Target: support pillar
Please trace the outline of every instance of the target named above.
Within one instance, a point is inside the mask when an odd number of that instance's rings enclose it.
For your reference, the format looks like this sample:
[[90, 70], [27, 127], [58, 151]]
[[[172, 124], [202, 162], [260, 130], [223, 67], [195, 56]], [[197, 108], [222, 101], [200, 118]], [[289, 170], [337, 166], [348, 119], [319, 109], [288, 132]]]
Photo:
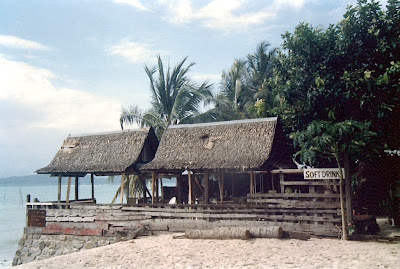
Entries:
[[152, 204], [156, 203], [155, 202], [155, 185], [156, 175], [156, 171], [152, 171]]
[[91, 174], [91, 193], [92, 199], [94, 202], [94, 176], [95, 175]]
[[188, 204], [192, 204], [192, 181], [191, 172], [189, 169], [188, 174], [188, 186], [189, 190], [188, 199]]
[[224, 171], [221, 171], [220, 175], [219, 173], [220, 189], [220, 204], [223, 204], [224, 196]]
[[346, 202], [347, 222], [348, 223], [352, 223], [353, 210], [352, 207], [352, 191], [351, 184], [350, 165], [350, 159], [348, 153], [344, 153], [344, 168], [345, 186]]
[[123, 204], [124, 190], [124, 185], [125, 175], [123, 174], [122, 173], [121, 180], [120, 194], [121, 198], [121, 205]]
[[60, 175], [58, 178], [58, 200], [57, 200], [59, 204], [61, 201], [61, 188], [62, 178]]
[[204, 176], [204, 203], [207, 204], [209, 203], [209, 173], [208, 171], [209, 170], [205, 171]]
[[77, 177], [75, 177], [75, 200], [77, 201], [79, 198], [79, 178]]
[[70, 195], [71, 183], [71, 177], [69, 177], [68, 180], [67, 192], [66, 199], [66, 203], [68, 204], [70, 199]]
[[254, 194], [254, 175], [253, 170], [250, 170], [250, 194]]

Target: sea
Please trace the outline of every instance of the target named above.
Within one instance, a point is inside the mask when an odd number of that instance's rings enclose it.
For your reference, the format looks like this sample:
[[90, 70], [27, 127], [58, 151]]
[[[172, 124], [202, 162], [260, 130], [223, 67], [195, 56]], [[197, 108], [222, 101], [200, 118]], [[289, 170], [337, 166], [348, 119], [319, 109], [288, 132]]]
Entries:
[[[26, 198], [29, 193], [31, 196], [31, 202], [35, 198], [42, 202], [51, 201], [56, 201], [58, 193], [58, 178], [52, 177], [45, 175], [31, 175], [33, 176], [13, 177], [0, 179], [0, 267], [6, 267], [11, 265], [15, 253], [18, 247], [18, 243], [23, 233], [24, 228], [26, 225]], [[106, 177], [96, 177], [94, 186], [95, 196], [97, 203], [110, 203], [120, 185], [120, 178], [115, 177], [113, 182], [109, 182]], [[91, 198], [91, 185], [89, 176], [79, 179], [79, 199]], [[62, 186], [62, 199], [65, 200], [67, 189], [67, 179], [63, 177]], [[70, 197], [74, 199], [74, 180], [72, 180], [71, 192]]]

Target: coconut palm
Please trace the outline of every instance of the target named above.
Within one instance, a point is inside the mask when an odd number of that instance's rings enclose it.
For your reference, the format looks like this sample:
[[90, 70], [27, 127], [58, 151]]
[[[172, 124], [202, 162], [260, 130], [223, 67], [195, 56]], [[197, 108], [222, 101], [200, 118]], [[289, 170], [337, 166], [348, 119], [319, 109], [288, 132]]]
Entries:
[[199, 86], [188, 78], [187, 74], [194, 63], [190, 63], [188, 66], [184, 67], [187, 56], [171, 70], [169, 64], [165, 71], [161, 57], [157, 54], [158, 66], [153, 68], [145, 67], [145, 71], [150, 81], [150, 88], [152, 96], [151, 107], [148, 111], [143, 111], [135, 105], [128, 109], [123, 108], [120, 117], [121, 128], [123, 129], [124, 124], [131, 124], [135, 122], [141, 126], [154, 126], [156, 133], [160, 138], [164, 131], [170, 124], [175, 124], [196, 122], [196, 116], [200, 115], [200, 108], [203, 102], [206, 104], [212, 101], [212, 95], [210, 91], [211, 85], [204, 82]]
[[[127, 175], [123, 177], [123, 181], [122, 185], [123, 185], [124, 194], [126, 197], [139, 198], [140, 198], [142, 193], [145, 188], [144, 184], [143, 183], [139, 178], [137, 175], [129, 175], [129, 179]], [[113, 198], [111, 203], [115, 203], [118, 197], [120, 197], [121, 193], [121, 186], [119, 186]], [[114, 182], [114, 176], [110, 176], [106, 179], [110, 182]]]

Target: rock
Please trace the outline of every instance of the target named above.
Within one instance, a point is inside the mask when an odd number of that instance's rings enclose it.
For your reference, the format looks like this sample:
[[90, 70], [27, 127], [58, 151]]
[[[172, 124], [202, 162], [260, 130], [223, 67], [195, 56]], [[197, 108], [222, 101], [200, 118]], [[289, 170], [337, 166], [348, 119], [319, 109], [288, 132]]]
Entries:
[[41, 241], [38, 246], [40, 250], [43, 250], [45, 247], [46, 246], [45, 242]]
[[88, 242], [84, 245], [84, 249], [92, 249], [94, 246], [93, 242]]

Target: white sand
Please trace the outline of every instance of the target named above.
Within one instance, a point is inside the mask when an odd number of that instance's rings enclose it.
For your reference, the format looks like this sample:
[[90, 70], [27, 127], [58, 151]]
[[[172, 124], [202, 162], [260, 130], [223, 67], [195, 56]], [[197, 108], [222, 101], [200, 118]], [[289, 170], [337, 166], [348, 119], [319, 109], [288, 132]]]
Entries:
[[400, 269], [400, 244], [391, 244], [371, 242], [342, 241], [335, 239], [311, 239], [307, 241], [293, 240], [264, 239], [238, 240], [205, 240], [173, 239], [171, 234], [140, 238], [107, 246], [56, 257], [42, 261], [38, 261], [14, 267], [19, 269], [38, 268], [120, 268], [248, 268], [378, 268], [395, 268]]

